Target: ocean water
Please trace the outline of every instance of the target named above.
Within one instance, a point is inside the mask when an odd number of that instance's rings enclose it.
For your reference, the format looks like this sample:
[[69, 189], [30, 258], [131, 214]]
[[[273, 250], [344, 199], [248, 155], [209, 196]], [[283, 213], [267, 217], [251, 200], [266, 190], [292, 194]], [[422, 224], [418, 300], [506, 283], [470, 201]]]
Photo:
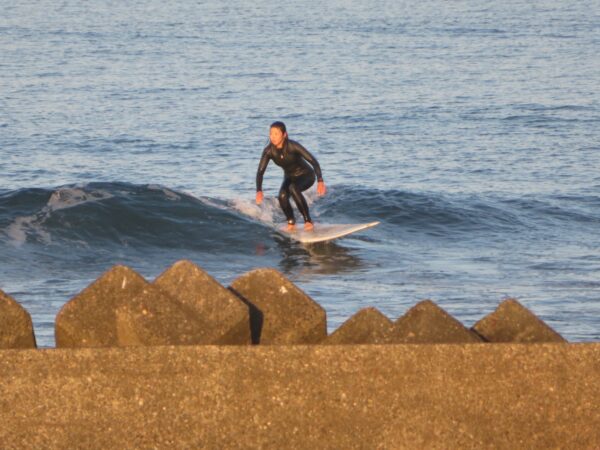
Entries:
[[[225, 285], [256, 266], [280, 269], [326, 309], [330, 332], [362, 307], [375, 306], [394, 320], [421, 299], [430, 298], [468, 326], [493, 310], [506, 297], [515, 297], [570, 341], [595, 341], [600, 337], [600, 9], [596, 1], [566, 2], [403, 1], [253, 2], [66, 1], [0, 2], [0, 288], [18, 300], [32, 315], [39, 346], [54, 347], [53, 321], [61, 306], [114, 264], [126, 264], [151, 280], [179, 258], [192, 260]], [[256, 166], [273, 120], [285, 120], [290, 134], [318, 157], [329, 191], [322, 199], [312, 189], [308, 195], [315, 223], [381, 221], [381, 226], [333, 243], [307, 247], [284, 239], [272, 230], [284, 220], [275, 200], [282, 174], [272, 163], [265, 178], [265, 205], [253, 204]]]

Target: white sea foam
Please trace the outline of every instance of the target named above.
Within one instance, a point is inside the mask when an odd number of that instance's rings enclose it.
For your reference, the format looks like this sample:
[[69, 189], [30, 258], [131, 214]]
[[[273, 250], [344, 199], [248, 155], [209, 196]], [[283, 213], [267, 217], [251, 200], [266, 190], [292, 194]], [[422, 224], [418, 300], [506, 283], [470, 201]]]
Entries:
[[280, 209], [276, 198], [265, 198], [261, 205], [257, 205], [254, 200], [252, 200], [245, 198], [237, 198], [230, 201], [231, 207], [237, 211], [258, 221], [272, 225], [275, 223], [275, 213]]
[[34, 236], [44, 244], [50, 244], [52, 240], [51, 234], [45, 230], [43, 225], [51, 216], [54, 211], [70, 208], [89, 202], [95, 202], [105, 200], [112, 197], [110, 193], [100, 190], [85, 191], [85, 185], [80, 185], [68, 188], [60, 188], [52, 193], [47, 203], [39, 212], [32, 215], [16, 217], [13, 222], [4, 229], [4, 234], [9, 238], [9, 242], [15, 246], [22, 246], [26, 241], [28, 235]]
[[18, 246], [23, 244], [26, 240], [26, 233], [25, 229], [28, 223], [35, 218], [32, 216], [28, 216], [26, 217], [18, 217], [4, 230], [4, 234], [6, 234], [10, 240], [11, 244]]
[[45, 210], [50, 213], [54, 211], [73, 207], [84, 203], [102, 201], [113, 197], [113, 195], [106, 191], [100, 190], [85, 191], [83, 186], [78, 186], [71, 188], [61, 188], [53, 192], [44, 209]]
[[[230, 201], [230, 206], [237, 211], [256, 220], [273, 226], [277, 220], [284, 220], [278, 200], [276, 196], [266, 196], [260, 206], [255, 204], [254, 199], [242, 198], [237, 198]], [[317, 194], [315, 189], [311, 189], [303, 193], [309, 208], [315, 201]], [[291, 200], [296, 216], [299, 216], [293, 200]], [[310, 212], [314, 216], [313, 211]]]
[[162, 191], [169, 200], [176, 201], [181, 200], [181, 196], [175, 192], [163, 186], [154, 184], [151, 184], [146, 187], [151, 190], [155, 190]]
[[51, 243], [51, 235], [42, 228], [42, 223], [47, 219], [48, 215], [39, 213], [35, 215], [17, 217], [4, 231], [4, 232], [9, 238], [10, 243], [15, 246], [20, 246], [25, 243], [29, 234], [37, 236], [41, 242], [47, 244]]

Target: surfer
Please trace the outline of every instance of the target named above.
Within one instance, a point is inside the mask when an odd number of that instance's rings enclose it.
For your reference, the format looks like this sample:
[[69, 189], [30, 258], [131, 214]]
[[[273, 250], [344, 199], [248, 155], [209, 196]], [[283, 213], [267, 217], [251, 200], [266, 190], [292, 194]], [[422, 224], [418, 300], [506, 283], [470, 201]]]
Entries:
[[313, 225], [308, 206], [302, 192], [313, 186], [316, 175], [317, 182], [317, 193], [321, 196], [326, 194], [326, 187], [322, 177], [320, 166], [316, 158], [299, 143], [289, 139], [284, 122], [277, 121], [270, 126], [270, 142], [263, 151], [256, 175], [256, 203], [261, 204], [264, 197], [262, 190], [263, 177], [270, 159], [284, 170], [284, 178], [278, 196], [279, 203], [287, 219], [287, 230], [292, 232], [295, 228], [295, 217], [289, 199], [291, 194], [300, 213], [304, 217], [304, 230], [313, 230]]

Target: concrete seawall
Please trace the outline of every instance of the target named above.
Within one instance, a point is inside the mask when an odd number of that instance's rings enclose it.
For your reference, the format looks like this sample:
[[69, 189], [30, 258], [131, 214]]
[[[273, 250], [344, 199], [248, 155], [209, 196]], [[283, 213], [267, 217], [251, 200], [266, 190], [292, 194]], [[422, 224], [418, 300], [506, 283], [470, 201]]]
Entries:
[[138, 347], [101, 349], [14, 350], [0, 351], [0, 440], [3, 448], [419, 448], [507, 448], [600, 448], [600, 344], [457, 344], [405, 345], [218, 346]]

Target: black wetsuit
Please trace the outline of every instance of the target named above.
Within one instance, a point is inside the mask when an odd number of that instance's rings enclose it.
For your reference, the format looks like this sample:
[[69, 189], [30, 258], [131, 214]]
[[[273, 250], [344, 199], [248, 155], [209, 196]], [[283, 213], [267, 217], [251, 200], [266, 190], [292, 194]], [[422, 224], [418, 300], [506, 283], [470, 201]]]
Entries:
[[263, 176], [270, 159], [284, 169], [284, 179], [279, 192], [279, 202], [289, 224], [294, 224], [295, 220], [293, 211], [289, 201], [290, 193], [305, 221], [312, 222], [306, 201], [302, 193], [313, 185], [316, 177], [319, 182], [323, 181], [320, 166], [315, 157], [299, 143], [287, 139], [282, 149], [278, 149], [270, 143], [263, 151], [257, 172], [256, 185], [257, 192], [262, 190]]

